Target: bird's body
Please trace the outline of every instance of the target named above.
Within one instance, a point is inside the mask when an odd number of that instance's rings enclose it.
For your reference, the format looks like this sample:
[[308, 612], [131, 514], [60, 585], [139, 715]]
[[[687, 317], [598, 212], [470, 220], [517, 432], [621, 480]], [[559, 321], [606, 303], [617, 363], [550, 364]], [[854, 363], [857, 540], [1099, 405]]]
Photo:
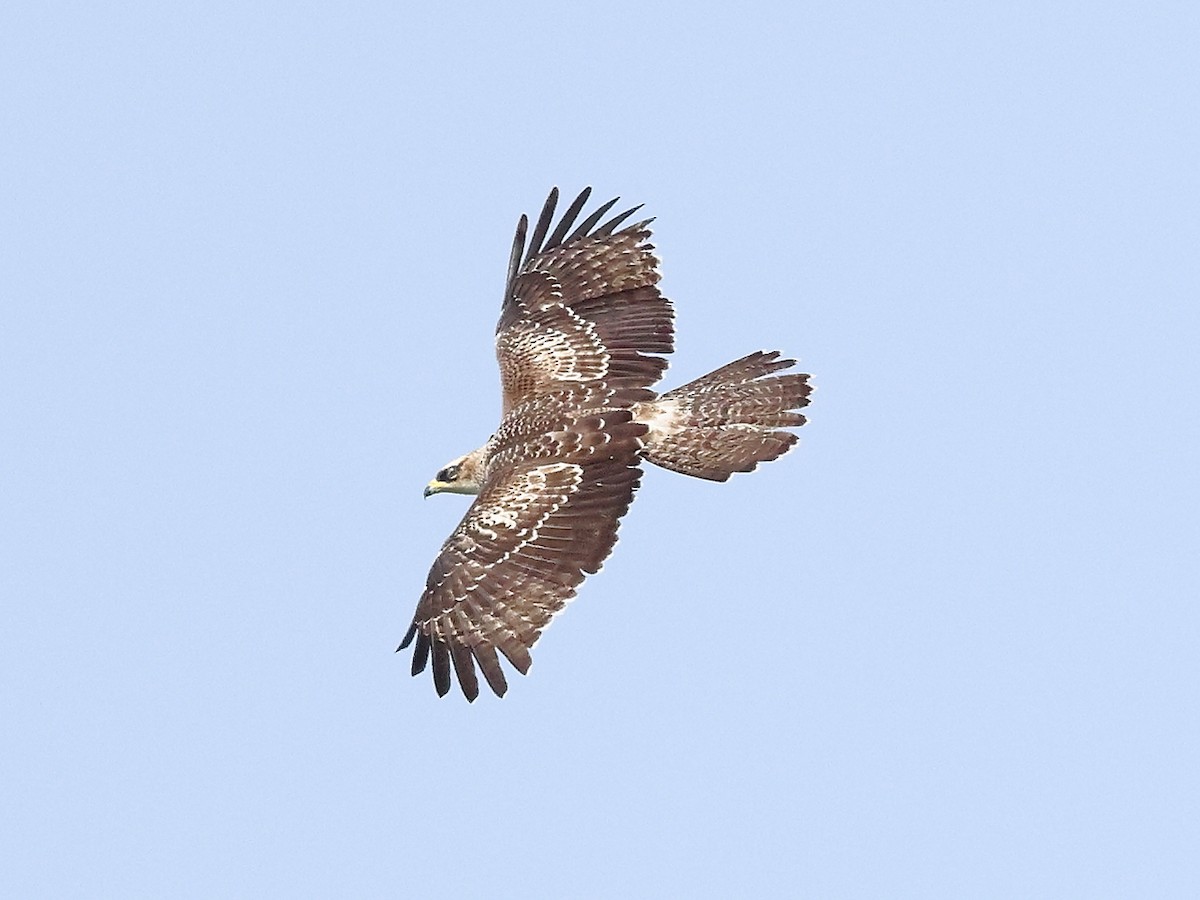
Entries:
[[503, 397], [502, 421], [487, 444], [444, 467], [425, 490], [479, 495], [436, 559], [401, 650], [416, 638], [412, 671], [419, 674], [432, 656], [436, 691], [448, 693], [452, 666], [468, 700], [478, 695], [477, 663], [497, 696], [508, 689], [497, 651], [524, 674], [531, 663], [529, 651], [551, 619], [571, 599], [585, 576], [598, 570], [615, 543], [619, 519], [626, 512], [639, 483], [643, 459], [684, 474], [720, 481], [782, 455], [797, 437], [778, 428], [801, 425], [810, 390], [807, 374], [773, 374], [794, 364], [775, 353], [757, 352], [660, 396], [651, 390], [668, 364], [662, 355], [673, 351], [673, 309], [658, 290], [657, 260], [649, 243], [648, 220], [617, 230], [636, 208], [598, 225], [616, 200], [602, 206], [569, 234], [591, 191], [585, 189], [550, 233], [558, 190], [546, 202], [526, 253], [526, 218], [517, 227], [496, 342]]

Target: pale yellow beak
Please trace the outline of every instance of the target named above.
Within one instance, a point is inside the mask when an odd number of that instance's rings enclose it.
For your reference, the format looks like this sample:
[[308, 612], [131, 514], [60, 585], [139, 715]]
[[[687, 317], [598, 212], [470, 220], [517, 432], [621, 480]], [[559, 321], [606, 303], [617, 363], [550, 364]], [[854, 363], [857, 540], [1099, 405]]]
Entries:
[[472, 483], [461, 480], [453, 482], [445, 482], [433, 479], [424, 489], [424, 497], [427, 498], [434, 494], [445, 492], [459, 494], [475, 495], [479, 493], [479, 486]]

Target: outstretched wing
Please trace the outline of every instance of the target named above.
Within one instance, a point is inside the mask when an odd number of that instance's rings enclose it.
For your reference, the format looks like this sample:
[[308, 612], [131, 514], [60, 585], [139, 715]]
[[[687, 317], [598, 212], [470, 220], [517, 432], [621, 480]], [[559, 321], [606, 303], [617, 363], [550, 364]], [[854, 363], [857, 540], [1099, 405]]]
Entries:
[[478, 693], [477, 662], [493, 692], [502, 697], [507, 687], [498, 652], [524, 675], [531, 664], [530, 649], [553, 617], [572, 598], [585, 576], [597, 571], [615, 544], [619, 518], [627, 511], [642, 473], [636, 464], [646, 426], [633, 422], [629, 409], [579, 412], [577, 391], [532, 398], [502, 425], [487, 483], [441, 551], [430, 572], [412, 624], [399, 649], [416, 639], [412, 668], [414, 676], [423, 670], [432, 655], [434, 681], [439, 696], [449, 692], [451, 664], [466, 697], [473, 701]]
[[549, 195], [526, 248], [527, 217], [521, 216], [513, 243], [503, 305], [495, 336], [505, 413], [531, 397], [576, 385], [605, 383], [620, 406], [654, 397], [648, 388], [660, 378], [668, 363], [661, 355], [673, 352], [673, 309], [656, 287], [659, 277], [647, 220], [621, 227], [640, 207], [634, 207], [600, 224], [617, 199], [604, 204], [576, 225], [591, 190], [583, 190], [550, 232], [558, 197], [557, 187]]

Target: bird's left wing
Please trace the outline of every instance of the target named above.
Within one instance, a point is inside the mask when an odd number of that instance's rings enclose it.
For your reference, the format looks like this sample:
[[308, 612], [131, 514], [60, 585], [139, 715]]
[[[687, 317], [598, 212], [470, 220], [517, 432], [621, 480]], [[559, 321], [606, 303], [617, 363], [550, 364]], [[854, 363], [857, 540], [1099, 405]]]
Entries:
[[520, 218], [512, 248], [501, 315], [496, 330], [496, 351], [501, 373], [504, 413], [534, 395], [557, 392], [568, 386], [604, 384], [620, 405], [653, 398], [648, 388], [658, 380], [668, 364], [662, 355], [673, 352], [673, 307], [658, 289], [658, 261], [649, 240], [649, 219], [621, 227], [641, 207], [635, 207], [602, 222], [617, 201], [612, 199], [575, 224], [590, 195], [590, 187], [578, 196], [551, 231], [558, 198], [557, 188], [551, 191], [527, 243], [528, 220]]
[[451, 665], [468, 700], [478, 696], [477, 662], [492, 690], [501, 697], [508, 687], [496, 651], [524, 675], [531, 664], [530, 650], [551, 619], [573, 596], [586, 575], [596, 572], [615, 544], [619, 518], [627, 511], [641, 475], [637, 462], [645, 426], [634, 422], [626, 408], [579, 412], [580, 398], [548, 395], [536, 398], [508, 418], [510, 434], [502, 427], [486, 484], [435, 560], [412, 624], [399, 649], [416, 639], [412, 667], [414, 676], [424, 670], [432, 655], [434, 683], [439, 696], [449, 692]]

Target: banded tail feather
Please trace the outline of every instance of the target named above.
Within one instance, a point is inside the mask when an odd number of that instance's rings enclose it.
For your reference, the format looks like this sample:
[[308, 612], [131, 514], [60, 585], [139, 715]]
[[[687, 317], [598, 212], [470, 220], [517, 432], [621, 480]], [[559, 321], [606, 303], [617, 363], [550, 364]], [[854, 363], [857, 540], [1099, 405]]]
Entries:
[[645, 439], [645, 458], [660, 467], [707, 480], [726, 481], [733, 473], [753, 471], [759, 463], [775, 460], [798, 441], [796, 434], [778, 429], [802, 426], [807, 419], [797, 411], [807, 405], [812, 388], [808, 382], [809, 375], [800, 373], [774, 374], [795, 365], [795, 359], [779, 359], [779, 351], [757, 351], [636, 407], [635, 418], [650, 428]]

